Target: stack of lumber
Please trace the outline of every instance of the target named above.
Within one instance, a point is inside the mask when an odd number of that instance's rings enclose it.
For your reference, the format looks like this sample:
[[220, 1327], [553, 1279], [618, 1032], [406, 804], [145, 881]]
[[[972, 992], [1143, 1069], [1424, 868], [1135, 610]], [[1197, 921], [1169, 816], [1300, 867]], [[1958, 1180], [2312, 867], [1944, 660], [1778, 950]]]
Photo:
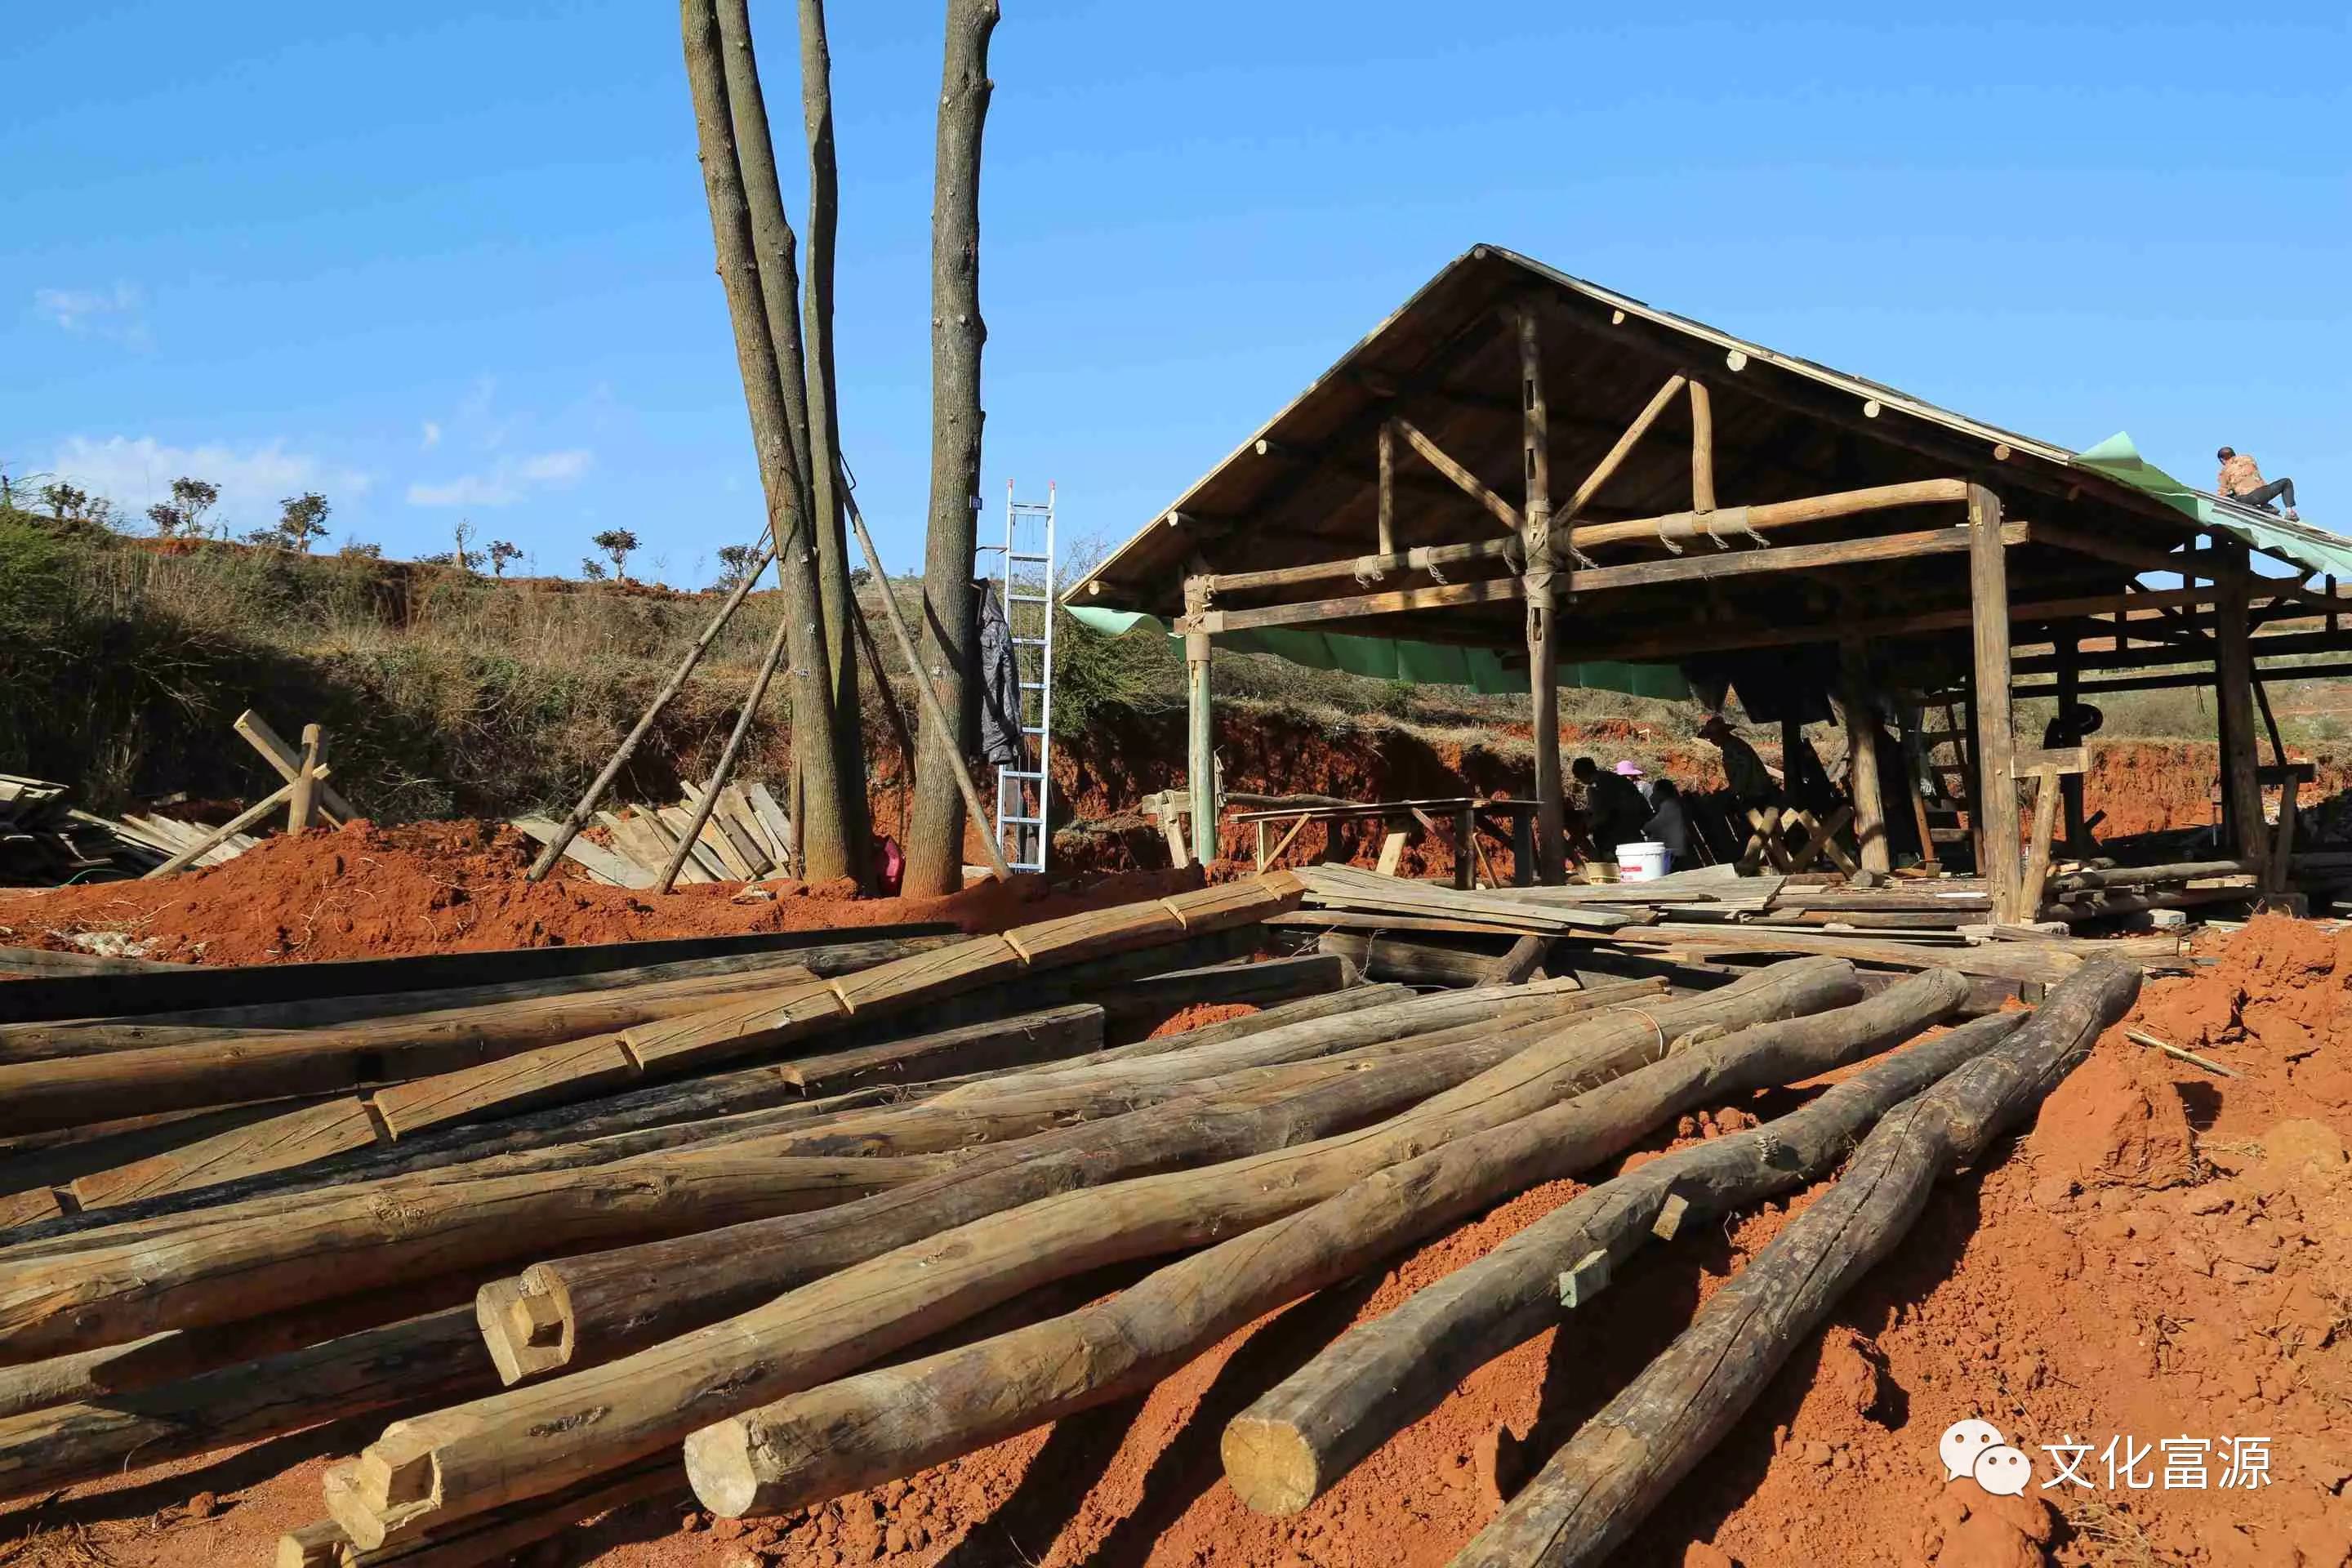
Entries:
[[[70, 882], [123, 879], [141, 876], [209, 837], [208, 831], [159, 815], [131, 816], [120, 822], [84, 813], [71, 806], [69, 785], [10, 774], [0, 774], [0, 883], [16, 886], [52, 886]], [[258, 841], [241, 833], [226, 839], [194, 863], [213, 866], [238, 855]]]
[[[318, 1521], [283, 1538], [280, 1563], [339, 1568], [490, 1563], [619, 1502], [693, 1492], [723, 1515], [771, 1514], [893, 1479], [1152, 1384], [1254, 1317], [1352, 1276], [1491, 1203], [1607, 1162], [1684, 1114], [1863, 1062], [1844, 1086], [1764, 1131], [1643, 1164], [1540, 1225], [1473, 1306], [1414, 1311], [1405, 1341], [1226, 1438], [1227, 1461], [1265, 1455], [1276, 1481], [1235, 1479], [1252, 1502], [1312, 1494], [1479, 1362], [1543, 1326], [1560, 1276], [1573, 1300], [1633, 1263], [1644, 1239], [1814, 1179], [1881, 1118], [1909, 1130], [1885, 1179], [1914, 1192], [2031, 1105], [2137, 981], [2132, 965], [2087, 965], [2036, 1015], [1987, 1018], [1885, 1056], [1968, 1005], [1969, 982], [1936, 969], [1872, 990], [1843, 958], [1807, 955], [1692, 987], [1512, 967], [1426, 993], [1365, 980], [1341, 954], [1269, 957], [1309, 884], [1281, 873], [969, 938], [894, 931], [659, 955], [623, 951], [546, 974], [509, 954], [477, 971], [362, 975], [233, 971], [212, 1006], [194, 1009], [180, 973], [33, 979], [0, 1029], [0, 1186], [17, 1194], [13, 1228], [0, 1232], [0, 1495], [26, 1496], [375, 1411], [400, 1414], [325, 1476]], [[1897, 1237], [1914, 1204], [1805, 1256], [1823, 1303]], [[1726, 1356], [1707, 1409], [1732, 1409], [1790, 1348], [1781, 1341]], [[1240, 997], [1260, 1012], [1156, 1035], [1153, 1013]], [[93, 1016], [96, 985], [116, 984], [132, 1011]]]
[[[751, 881], [782, 873], [792, 862], [793, 830], [787, 816], [766, 784], [754, 781], [725, 784], [679, 872], [680, 883]], [[568, 842], [563, 856], [594, 881], [637, 889], [654, 887], [678, 844], [692, 826], [692, 817], [709, 785], [688, 784], [679, 803], [666, 806], [641, 805], [594, 814], [601, 837], [583, 835]], [[560, 825], [541, 816], [513, 818], [512, 825], [543, 845], [560, 837]]]
[[[1323, 951], [1348, 956], [1375, 978], [1415, 983], [1475, 984], [1501, 963], [1513, 938], [1543, 939], [1550, 973], [1633, 963], [1704, 973], [1737, 973], [1752, 964], [1801, 954], [1839, 955], [1880, 974], [1947, 967], [1974, 979], [1980, 1005], [2060, 982], [2093, 957], [2129, 957], [2152, 970], [2177, 969], [2185, 962], [2179, 936], [2087, 941], [2063, 934], [2064, 928], [1992, 927], [1987, 884], [1968, 877], [1904, 878], [1868, 888], [1852, 888], [1833, 875], [1740, 877], [1730, 867], [1708, 867], [1643, 882], [1461, 890], [1336, 865], [1298, 871], [1308, 889], [1304, 908], [1279, 923], [1320, 935]], [[2095, 872], [2052, 879], [2058, 897], [2075, 897], [2077, 880], [2137, 875]]]

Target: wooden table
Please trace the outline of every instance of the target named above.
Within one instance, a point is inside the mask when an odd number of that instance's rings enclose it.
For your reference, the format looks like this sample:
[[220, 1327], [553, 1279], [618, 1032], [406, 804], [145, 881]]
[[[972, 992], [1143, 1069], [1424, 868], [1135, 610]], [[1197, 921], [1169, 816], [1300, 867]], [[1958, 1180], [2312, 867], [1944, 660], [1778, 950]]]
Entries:
[[[1262, 873], [1278, 863], [1307, 823], [1319, 821], [1336, 827], [1346, 823], [1379, 821], [1387, 827], [1375, 869], [1385, 875], [1395, 875], [1404, 848], [1416, 830], [1434, 838], [1439, 835], [1441, 819], [1451, 823], [1457, 889], [1475, 887], [1474, 868], [1484, 867], [1489, 883], [1500, 884], [1476, 837], [1481, 816], [1504, 819], [1513, 847], [1512, 886], [1528, 886], [1534, 879], [1535, 861], [1533, 837], [1537, 802], [1522, 799], [1457, 796], [1365, 803], [1308, 803], [1238, 813], [1235, 819], [1256, 828], [1255, 868]], [[1324, 859], [1337, 858], [1340, 837], [1335, 831], [1327, 840]]]

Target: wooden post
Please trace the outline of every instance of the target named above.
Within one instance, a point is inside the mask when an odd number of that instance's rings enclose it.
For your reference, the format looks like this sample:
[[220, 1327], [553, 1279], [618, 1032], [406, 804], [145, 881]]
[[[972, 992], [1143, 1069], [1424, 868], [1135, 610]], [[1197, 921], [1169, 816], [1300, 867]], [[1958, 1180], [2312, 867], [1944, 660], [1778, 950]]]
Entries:
[[1541, 342], [1538, 317], [1531, 305], [1518, 312], [1517, 331], [1521, 377], [1523, 472], [1525, 486], [1521, 530], [1530, 669], [1532, 734], [1538, 807], [1536, 829], [1538, 878], [1542, 884], [1558, 885], [1566, 881], [1565, 804], [1560, 765], [1557, 693], [1559, 635], [1556, 617], [1549, 483], [1548, 405], [1542, 384]]
[[1706, 384], [1694, 379], [1688, 385], [1693, 429], [1692, 456], [1692, 506], [1695, 512], [1704, 513], [1715, 510], [1714, 435], [1709, 391]]
[[302, 730], [300, 757], [289, 795], [289, 833], [299, 834], [308, 829], [313, 820], [318, 785], [317, 773], [325, 761], [326, 744], [324, 727], [317, 723], [307, 723]]
[[2225, 821], [2238, 855], [2250, 861], [2265, 862], [2269, 851], [2257, 770], [2259, 763], [2253, 702], [2246, 547], [2235, 544], [2220, 546], [2215, 630], [2218, 708], [2221, 720], [2221, 765]]
[[1841, 643], [1843, 692], [1848, 753], [1849, 781], [1853, 798], [1855, 832], [1861, 867], [1866, 872], [1884, 874], [1892, 869], [1891, 847], [1888, 840], [1884, 790], [1878, 763], [1876, 742], [1879, 726], [1864, 647], [1858, 640], [1845, 639]]
[[[291, 783], [299, 770], [299, 755], [296, 748], [287, 743], [256, 711], [247, 709], [233, 722], [233, 729], [260, 754], [284, 782]], [[331, 785], [321, 785], [317, 792], [318, 814], [338, 826], [358, 815], [349, 802]]]
[[2032, 918], [2021, 907], [2021, 819], [2013, 767], [2014, 743], [2011, 707], [2011, 629], [2000, 500], [1990, 489], [1970, 485], [1968, 506], [1970, 534], [1970, 582], [1974, 652], [1974, 678], [1971, 711], [1978, 742], [1979, 816], [1982, 824], [1980, 871], [1990, 880], [1994, 924], [2017, 924]]
[[[2062, 721], [2077, 702], [2079, 691], [2079, 655], [2077, 636], [2072, 629], [2061, 629], [2054, 637], [2058, 711]], [[2063, 805], [2064, 842], [2072, 855], [2081, 856], [2090, 853], [2084, 819], [2084, 774], [2065, 774], [2059, 778]]]
[[1211, 687], [1211, 638], [1202, 632], [1188, 632], [1185, 637], [1188, 708], [1187, 783], [1191, 799], [1191, 831], [1194, 857], [1205, 870], [1219, 856], [1218, 809], [1215, 783], [1213, 750], [1214, 731]]
[[1379, 552], [1383, 557], [1396, 552], [1393, 526], [1394, 431], [1391, 425], [1383, 421], [1379, 432], [1378, 448], [1377, 540]]

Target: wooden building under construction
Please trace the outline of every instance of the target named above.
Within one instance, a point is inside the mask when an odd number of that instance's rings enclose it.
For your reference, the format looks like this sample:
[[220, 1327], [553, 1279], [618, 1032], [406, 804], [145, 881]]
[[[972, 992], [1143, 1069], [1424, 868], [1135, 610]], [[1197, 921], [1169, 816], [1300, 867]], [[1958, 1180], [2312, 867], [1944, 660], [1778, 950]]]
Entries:
[[[1457, 258], [1065, 597], [1100, 626], [1111, 611], [1158, 616], [1184, 637], [1191, 705], [1190, 810], [1196, 825], [1216, 816], [1209, 664], [1219, 646], [1281, 649], [1280, 636], [1309, 632], [1355, 649], [1385, 643], [1398, 675], [1484, 661], [1532, 692], [1542, 878], [1563, 875], [1563, 802], [1556, 697], [1560, 684], [1625, 684], [1608, 672], [1643, 666], [1797, 727], [1834, 693], [1853, 737], [1895, 708], [1952, 713], [1972, 847], [2000, 922], [2034, 918], [2052, 843], [2083, 845], [2080, 750], [2043, 751], [1990, 695], [2078, 697], [2137, 686], [2211, 684], [2219, 694], [2224, 852], [2252, 868], [2285, 851], [2265, 812], [2263, 787], [2291, 778], [2270, 725], [2271, 766], [2262, 763], [2263, 659], [2352, 648], [2338, 627], [2336, 575], [2352, 575], [2352, 542], [2179, 486], [2118, 441], [2079, 454], [1957, 415], [1864, 379], [1764, 348], [1485, 245]], [[1872, 744], [1850, 747], [1860, 866], [1887, 868], [1889, 812], [1915, 813], [1918, 791], [1879, 775]], [[2039, 832], [2028, 845], [2018, 782], [2036, 789]]]

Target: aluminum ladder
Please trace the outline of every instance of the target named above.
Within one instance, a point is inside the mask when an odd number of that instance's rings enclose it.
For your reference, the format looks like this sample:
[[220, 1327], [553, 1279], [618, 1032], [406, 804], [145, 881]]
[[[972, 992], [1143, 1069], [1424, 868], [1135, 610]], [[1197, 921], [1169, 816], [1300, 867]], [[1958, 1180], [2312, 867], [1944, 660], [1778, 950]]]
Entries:
[[1017, 719], [1025, 754], [1016, 764], [997, 766], [995, 833], [1009, 867], [1043, 874], [1047, 860], [1055, 576], [1056, 489], [1051, 484], [1044, 502], [1017, 500], [1012, 480], [1007, 480], [1004, 542], [979, 546], [978, 554], [1000, 554], [1002, 603], [1013, 646], [1021, 700]]

